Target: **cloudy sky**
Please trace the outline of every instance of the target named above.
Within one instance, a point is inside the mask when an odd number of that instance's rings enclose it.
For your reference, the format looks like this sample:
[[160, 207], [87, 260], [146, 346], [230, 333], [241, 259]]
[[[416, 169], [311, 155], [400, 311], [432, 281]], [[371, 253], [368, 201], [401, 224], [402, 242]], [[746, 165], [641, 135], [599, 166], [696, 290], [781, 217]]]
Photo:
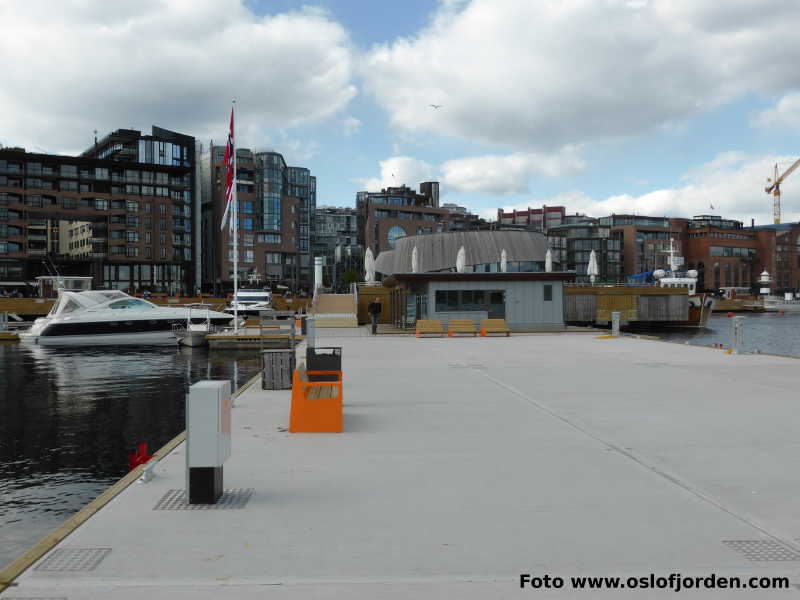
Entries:
[[[120, 127], [148, 128], [153, 124], [219, 142], [225, 139], [231, 98], [236, 97], [240, 146], [281, 151], [291, 165], [308, 166], [318, 178], [318, 204], [352, 205], [357, 190], [435, 179], [441, 181], [445, 200], [491, 216], [499, 208], [564, 204], [568, 210], [598, 216], [615, 212], [675, 216], [712, 213], [759, 223], [771, 222], [771, 199], [762, 189], [776, 162], [785, 168], [800, 155], [800, 35], [800, 3], [793, 0], [470, 0], [407, 0], [401, 3], [342, 0], [160, 0], [4, 0], [0, 5], [2, 76], [0, 91], [0, 143], [59, 153], [77, 153], [89, 145], [95, 128], [102, 134]], [[800, 220], [800, 175], [783, 185], [783, 220]]]

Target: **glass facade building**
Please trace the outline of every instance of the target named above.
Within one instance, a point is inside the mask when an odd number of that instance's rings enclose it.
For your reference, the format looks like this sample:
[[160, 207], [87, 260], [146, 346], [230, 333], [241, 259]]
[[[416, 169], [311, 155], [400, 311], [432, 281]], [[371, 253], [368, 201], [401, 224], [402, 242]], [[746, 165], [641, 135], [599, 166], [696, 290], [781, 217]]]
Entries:
[[[294, 291], [310, 291], [312, 273], [310, 257], [316, 200], [316, 178], [312, 176], [308, 168], [288, 166], [283, 156], [274, 151], [254, 152], [248, 149], [237, 149], [237, 185], [239, 205], [239, 279], [257, 286], [272, 284], [284, 286]], [[223, 161], [225, 147], [213, 146], [209, 157], [203, 159], [204, 185], [203, 236], [209, 263], [204, 262], [203, 285], [205, 291], [217, 293], [231, 289], [233, 278], [233, 243], [229, 231], [218, 231], [225, 205], [224, 186], [226, 168]]]

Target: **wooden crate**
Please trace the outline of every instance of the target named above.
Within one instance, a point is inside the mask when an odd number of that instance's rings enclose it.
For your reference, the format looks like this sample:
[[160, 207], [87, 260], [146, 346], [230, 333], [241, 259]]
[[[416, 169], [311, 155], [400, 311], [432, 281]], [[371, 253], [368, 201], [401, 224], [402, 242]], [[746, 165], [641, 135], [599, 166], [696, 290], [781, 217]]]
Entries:
[[292, 374], [295, 368], [295, 353], [293, 349], [269, 349], [262, 351], [262, 389], [276, 390], [291, 389], [292, 385]]

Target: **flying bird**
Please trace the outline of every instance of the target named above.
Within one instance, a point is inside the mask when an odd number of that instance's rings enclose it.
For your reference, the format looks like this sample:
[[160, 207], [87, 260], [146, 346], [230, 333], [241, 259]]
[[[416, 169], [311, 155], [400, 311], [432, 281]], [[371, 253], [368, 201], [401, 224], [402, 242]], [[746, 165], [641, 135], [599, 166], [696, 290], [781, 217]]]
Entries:
[[429, 106], [435, 109], [438, 109], [442, 107], [444, 105], [430, 104]]

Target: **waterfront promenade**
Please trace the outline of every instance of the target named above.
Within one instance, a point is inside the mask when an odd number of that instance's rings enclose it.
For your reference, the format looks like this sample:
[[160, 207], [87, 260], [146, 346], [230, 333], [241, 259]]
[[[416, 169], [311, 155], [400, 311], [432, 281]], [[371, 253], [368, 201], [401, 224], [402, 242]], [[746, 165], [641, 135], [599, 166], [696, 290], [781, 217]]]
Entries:
[[[630, 338], [601, 340], [590, 334], [515, 335], [510, 338], [417, 339], [410, 337], [320, 331], [319, 346], [343, 346], [345, 434], [287, 434], [290, 391], [266, 392], [253, 385], [237, 399], [233, 414], [233, 451], [225, 467], [225, 487], [254, 490], [244, 508], [218, 510], [153, 510], [167, 491], [184, 487], [184, 445], [159, 462], [154, 481], [131, 485], [57, 547], [111, 549], [93, 570], [66, 572], [29, 569], [0, 598], [56, 597], [80, 600], [255, 598], [506, 598], [683, 597], [673, 591], [596, 591], [519, 589], [519, 574], [562, 576], [708, 576], [783, 576], [800, 585], [800, 413], [797, 409], [797, 360], [765, 356], [731, 356], [717, 350]], [[792, 597], [794, 586], [787, 592], [707, 590], [684, 594], [701, 598]]]

